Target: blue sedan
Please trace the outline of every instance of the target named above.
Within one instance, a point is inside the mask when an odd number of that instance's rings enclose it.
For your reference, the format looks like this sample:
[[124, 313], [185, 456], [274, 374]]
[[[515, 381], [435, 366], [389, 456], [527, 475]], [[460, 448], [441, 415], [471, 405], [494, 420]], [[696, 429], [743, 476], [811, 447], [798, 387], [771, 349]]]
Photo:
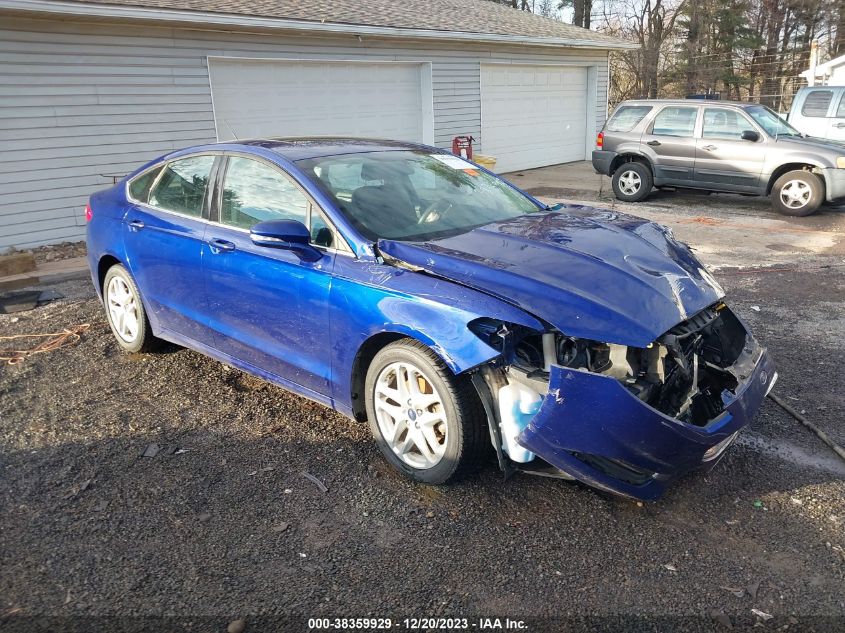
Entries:
[[433, 147], [399, 142], [354, 139], [294, 138], [205, 145], [174, 152], [144, 166], [113, 187], [93, 195], [86, 210], [89, 264], [117, 344], [129, 352], [150, 351], [163, 339], [188, 347], [272, 382], [368, 424], [385, 458], [402, 473], [423, 483], [446, 483], [473, 468], [485, 453], [494, 453], [505, 474], [521, 471], [578, 480], [604, 490], [643, 499], [658, 498], [669, 481], [693, 469], [712, 467], [760, 406], [777, 375], [766, 352], [727, 305], [717, 282], [668, 230], [647, 221], [608, 211], [576, 206], [546, 206], [477, 165]]

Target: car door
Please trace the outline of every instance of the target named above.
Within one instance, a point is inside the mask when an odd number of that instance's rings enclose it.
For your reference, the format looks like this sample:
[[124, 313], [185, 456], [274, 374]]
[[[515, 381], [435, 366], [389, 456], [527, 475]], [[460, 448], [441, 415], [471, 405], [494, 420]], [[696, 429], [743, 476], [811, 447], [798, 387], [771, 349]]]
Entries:
[[129, 185], [129, 205], [123, 221], [123, 238], [128, 265], [138, 285], [153, 324], [166, 338], [169, 333], [205, 344], [212, 343], [210, 330], [204, 321], [206, 310], [203, 288], [202, 259], [207, 250], [204, 244], [212, 178], [218, 157], [212, 154], [201, 154], [174, 159], [161, 167], [136, 177]]
[[[206, 240], [209, 251], [205, 267], [205, 285], [210, 321], [214, 330], [216, 349], [242, 362], [319, 394], [329, 395], [331, 352], [329, 342], [328, 302], [335, 251], [333, 233], [310, 198], [292, 179], [277, 166], [254, 157], [233, 154], [227, 157], [225, 168], [221, 168], [218, 191]], [[316, 261], [305, 261], [289, 250], [253, 244], [248, 229], [259, 222], [273, 219], [295, 219], [312, 226], [312, 238], [323, 256]]]
[[[757, 192], [760, 186], [760, 177], [765, 161], [767, 145], [765, 137], [751, 121], [738, 108], [704, 107], [700, 137], [696, 141], [695, 181], [697, 186], [723, 191], [750, 192]], [[757, 136], [756, 140], [746, 140], [742, 138], [744, 132], [750, 132]]]
[[845, 141], [845, 89], [836, 87], [831, 112], [831, 116], [827, 118], [827, 129], [826, 138], [841, 141]]
[[684, 185], [692, 184], [695, 158], [695, 140], [694, 135], [700, 107], [693, 105], [669, 105], [664, 107], [657, 113], [641, 138], [641, 148], [651, 161], [654, 168], [655, 184]]

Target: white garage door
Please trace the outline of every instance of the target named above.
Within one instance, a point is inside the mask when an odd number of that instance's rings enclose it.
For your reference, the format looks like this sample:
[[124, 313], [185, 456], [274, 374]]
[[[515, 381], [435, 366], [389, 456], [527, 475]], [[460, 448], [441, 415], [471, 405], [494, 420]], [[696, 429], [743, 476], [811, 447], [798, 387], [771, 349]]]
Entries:
[[430, 77], [426, 64], [317, 62], [209, 58], [209, 71], [218, 139], [225, 140], [261, 137], [315, 135], [357, 136], [428, 142], [432, 140]]
[[483, 153], [497, 157], [496, 171], [500, 172], [537, 167], [585, 159], [586, 147], [587, 71], [583, 68], [525, 65], [481, 65], [482, 122], [481, 127], [481, 142]]

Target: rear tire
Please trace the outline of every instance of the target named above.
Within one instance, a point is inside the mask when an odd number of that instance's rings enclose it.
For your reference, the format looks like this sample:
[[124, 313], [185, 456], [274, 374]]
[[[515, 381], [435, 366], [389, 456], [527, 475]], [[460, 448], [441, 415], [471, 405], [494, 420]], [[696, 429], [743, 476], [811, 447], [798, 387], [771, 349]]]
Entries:
[[365, 385], [365, 402], [369, 424], [377, 445], [392, 466], [411, 479], [429, 484], [439, 484], [454, 480], [476, 468], [483, 451], [487, 425], [483, 407], [471, 382], [467, 376], [453, 374], [437, 355], [419, 341], [403, 339], [388, 345], [376, 354], [368, 369]]
[[793, 170], [779, 177], [774, 184], [771, 193], [771, 202], [774, 209], [784, 215], [800, 217], [811, 215], [817, 210], [824, 200], [824, 184], [817, 174], [802, 170]]
[[650, 193], [653, 186], [653, 176], [650, 168], [645, 164], [638, 162], [628, 162], [622, 164], [614, 173], [612, 179], [612, 188], [617, 199], [627, 202], [638, 202], [644, 200]]
[[119, 264], [114, 264], [106, 273], [103, 283], [103, 301], [109, 325], [118, 344], [124, 351], [133, 353], [154, 351], [159, 345], [161, 340], [154, 337], [147, 318], [138, 288], [126, 268]]

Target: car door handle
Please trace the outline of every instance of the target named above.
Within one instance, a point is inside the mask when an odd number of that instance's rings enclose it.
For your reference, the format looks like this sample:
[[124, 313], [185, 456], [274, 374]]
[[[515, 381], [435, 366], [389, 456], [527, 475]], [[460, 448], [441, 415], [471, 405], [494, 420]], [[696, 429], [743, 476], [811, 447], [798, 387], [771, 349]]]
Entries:
[[212, 253], [217, 254], [221, 252], [230, 252], [235, 250], [235, 243], [225, 240], [216, 238], [208, 241], [208, 243], [211, 249]]
[[661, 145], [660, 141], [656, 140], [653, 140], [646, 143], [647, 145], [655, 147]]
[[133, 220], [128, 223], [128, 224], [131, 230], [137, 231], [142, 229], [145, 227], [145, 223], [143, 221], [139, 220]]
[[718, 149], [717, 146], [713, 145], [705, 145], [700, 148], [707, 151], [712, 151]]
[[833, 125], [833, 127], [840, 128], [841, 128], [845, 127], [845, 122], [841, 122]]

